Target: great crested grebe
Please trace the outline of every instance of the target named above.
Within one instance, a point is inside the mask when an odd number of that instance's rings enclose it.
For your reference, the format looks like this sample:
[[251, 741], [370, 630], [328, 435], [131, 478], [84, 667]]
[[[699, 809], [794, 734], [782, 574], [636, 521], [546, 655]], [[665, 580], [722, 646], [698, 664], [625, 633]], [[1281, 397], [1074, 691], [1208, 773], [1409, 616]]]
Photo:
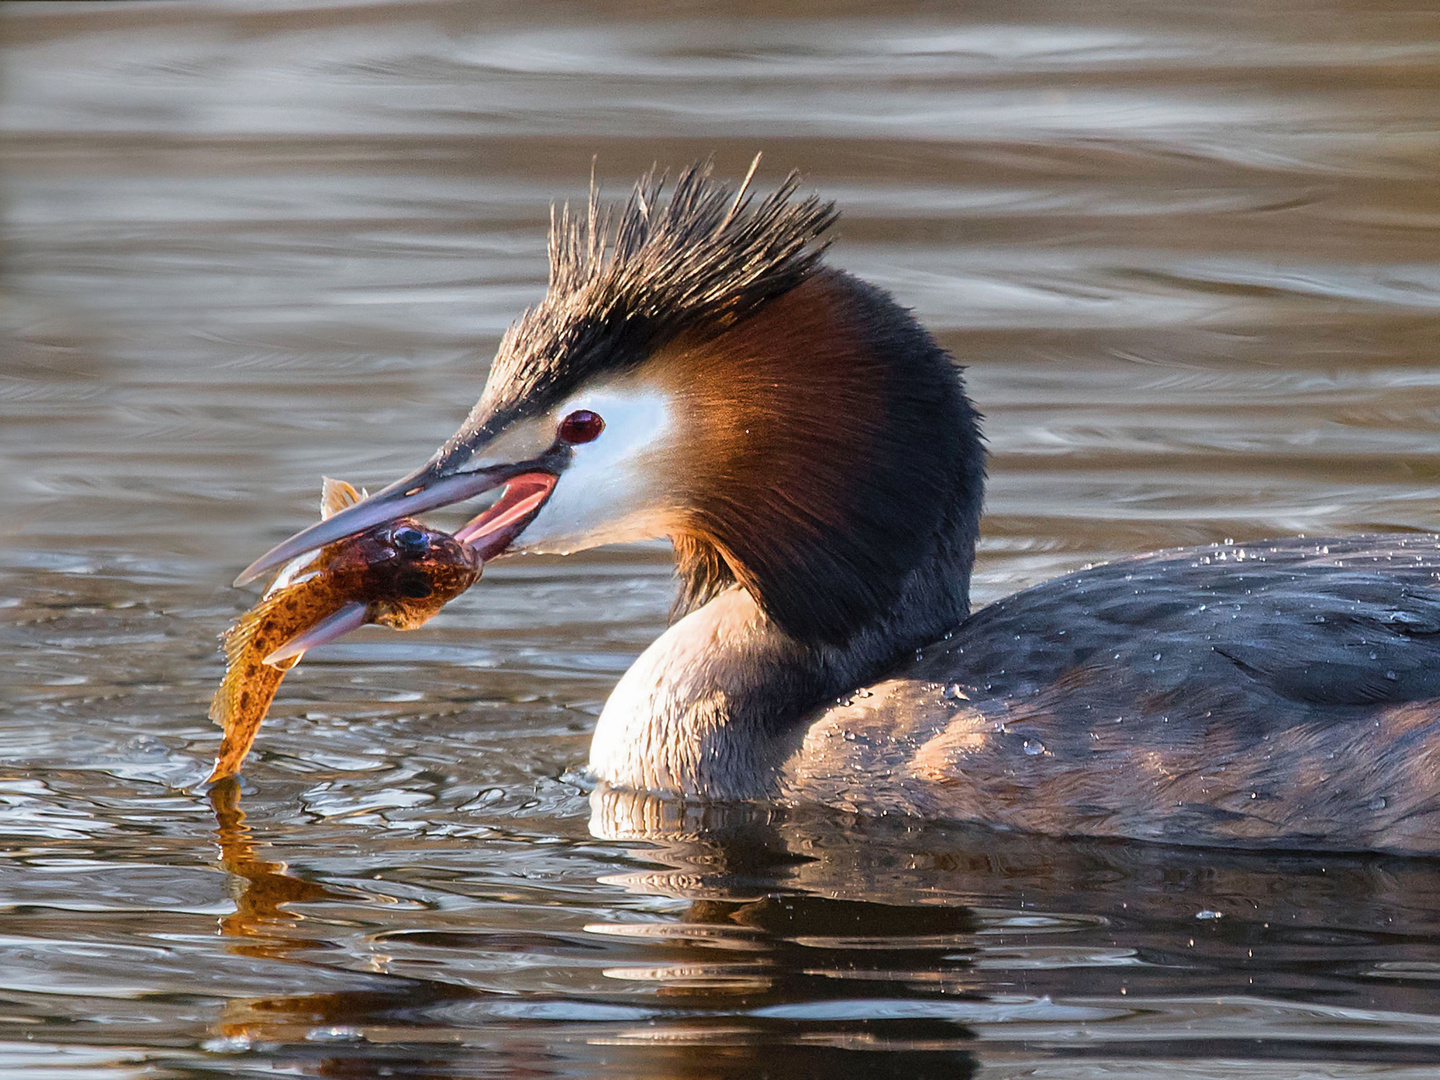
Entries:
[[797, 196], [794, 177], [765, 199], [716, 183], [703, 165], [681, 173], [669, 194], [649, 175], [613, 217], [592, 196], [586, 220], [553, 223], [548, 294], [504, 335], [480, 399], [458, 432], [417, 472], [282, 543], [240, 575], [241, 582], [338, 538], [500, 488], [499, 499], [456, 534], [480, 554], [555, 553], [662, 536], [673, 540], [680, 586], [671, 625], [627, 671], [606, 703], [593, 739], [589, 766], [600, 785], [702, 800], [764, 800], [983, 823], [1032, 831], [1226, 845], [1440, 852], [1440, 536], [1404, 535], [1217, 545], [1141, 556], [1073, 573], [970, 613], [968, 593], [982, 503], [985, 458], [977, 419], [954, 361], [890, 295], [820, 261], [834, 204]]

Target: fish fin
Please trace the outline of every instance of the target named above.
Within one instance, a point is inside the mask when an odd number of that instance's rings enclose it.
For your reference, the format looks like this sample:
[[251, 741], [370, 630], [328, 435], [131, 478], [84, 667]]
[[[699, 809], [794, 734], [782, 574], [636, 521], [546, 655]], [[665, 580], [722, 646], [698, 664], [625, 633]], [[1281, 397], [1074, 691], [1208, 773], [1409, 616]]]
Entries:
[[346, 482], [323, 476], [321, 503], [321, 517], [324, 521], [344, 509], [359, 502], [365, 497], [365, 493]]
[[[234, 673], [228, 672], [214, 695], [209, 710], [209, 717], [217, 726], [228, 727], [233, 720], [237, 711], [236, 700], [240, 691], [244, 688], [242, 680]], [[296, 665], [304, 654], [299, 654], [265, 666], [273, 672], [284, 673]], [[280, 680], [276, 679], [275, 684], [277, 688]], [[274, 678], [268, 674], [266, 678]]]
[[243, 653], [250, 645], [256, 632], [274, 612], [277, 607], [288, 599], [287, 590], [277, 590], [262, 598], [256, 605], [237, 619], [221, 636], [228, 670], [233, 668]]

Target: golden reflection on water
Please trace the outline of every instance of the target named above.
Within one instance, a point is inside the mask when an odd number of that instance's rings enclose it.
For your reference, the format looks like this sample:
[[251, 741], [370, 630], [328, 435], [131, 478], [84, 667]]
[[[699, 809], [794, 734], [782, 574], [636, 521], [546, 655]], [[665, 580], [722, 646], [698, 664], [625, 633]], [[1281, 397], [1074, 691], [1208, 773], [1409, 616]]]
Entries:
[[219, 933], [238, 940], [226, 944], [228, 949], [238, 955], [284, 959], [291, 950], [322, 948], [324, 943], [284, 933], [304, 917], [284, 909], [289, 904], [338, 898], [334, 892], [290, 873], [286, 862], [261, 859], [257, 851], [264, 846], [245, 823], [239, 780], [227, 778], [211, 786], [207, 796], [215, 815], [221, 866], [234, 877], [231, 893], [237, 910], [219, 920]]

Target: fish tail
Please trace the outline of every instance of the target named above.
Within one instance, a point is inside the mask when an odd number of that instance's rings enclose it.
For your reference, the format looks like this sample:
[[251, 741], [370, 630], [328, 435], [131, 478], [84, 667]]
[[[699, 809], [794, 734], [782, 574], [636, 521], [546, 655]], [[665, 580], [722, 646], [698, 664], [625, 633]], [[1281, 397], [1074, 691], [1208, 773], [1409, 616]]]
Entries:
[[286, 670], [293, 665], [293, 661], [280, 666], [265, 665], [260, 660], [257, 650], [250, 650], [251, 656], [225, 677], [212, 699], [209, 716], [224, 732], [214, 767], [206, 782], [212, 782], [227, 776], [236, 775], [277, 692]]
[[208, 717], [225, 732], [214, 768], [206, 783], [237, 774], [286, 672], [300, 660], [297, 656], [273, 665], [264, 663], [264, 657], [292, 636], [294, 603], [283, 591], [266, 598], [237, 620], [222, 637], [227, 667], [225, 674], [211, 701]]

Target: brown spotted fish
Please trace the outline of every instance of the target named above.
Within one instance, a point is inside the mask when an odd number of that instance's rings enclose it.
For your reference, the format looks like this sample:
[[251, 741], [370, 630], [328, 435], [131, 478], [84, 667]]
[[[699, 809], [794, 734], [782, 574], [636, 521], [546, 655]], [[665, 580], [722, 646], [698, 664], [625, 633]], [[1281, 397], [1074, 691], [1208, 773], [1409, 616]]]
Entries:
[[[296, 665], [307, 649], [335, 639], [363, 625], [375, 623], [402, 630], [417, 628], [481, 577], [482, 563], [476, 551], [456, 539], [410, 518], [401, 518], [336, 542], [286, 568], [256, 606], [235, 622], [223, 637], [227, 671], [211, 702], [209, 717], [225, 731], [210, 782], [237, 774], [287, 670]], [[325, 478], [322, 500], [322, 520], [363, 498], [350, 484]]]

